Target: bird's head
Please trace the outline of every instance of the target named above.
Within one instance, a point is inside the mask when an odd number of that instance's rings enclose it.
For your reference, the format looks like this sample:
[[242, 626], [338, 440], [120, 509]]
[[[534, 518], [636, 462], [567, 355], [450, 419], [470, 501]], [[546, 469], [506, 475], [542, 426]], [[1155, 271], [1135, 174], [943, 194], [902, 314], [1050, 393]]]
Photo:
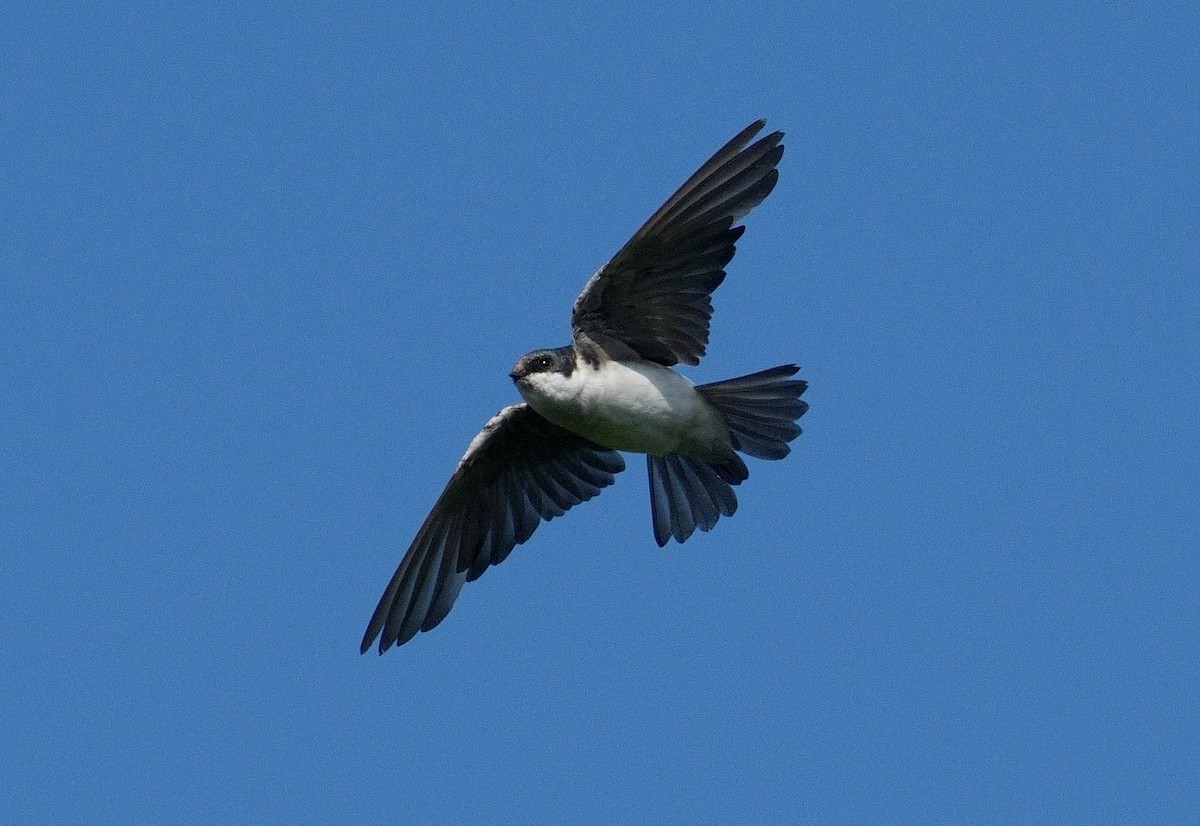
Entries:
[[568, 376], [573, 372], [575, 365], [575, 357], [573, 348], [568, 346], [555, 349], [542, 349], [533, 351], [521, 357], [510, 373], [510, 377], [520, 386], [532, 376], [544, 373], [557, 373]]

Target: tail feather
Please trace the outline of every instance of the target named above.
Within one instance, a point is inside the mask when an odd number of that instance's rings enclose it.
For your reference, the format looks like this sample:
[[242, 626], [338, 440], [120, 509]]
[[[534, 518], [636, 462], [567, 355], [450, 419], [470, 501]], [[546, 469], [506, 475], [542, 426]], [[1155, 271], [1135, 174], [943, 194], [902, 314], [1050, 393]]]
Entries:
[[[789, 443], [802, 432], [796, 422], [808, 409], [808, 404], [799, 398], [808, 386], [803, 380], [790, 379], [800, 370], [796, 365], [784, 365], [753, 374], [697, 387], [698, 391], [721, 412], [729, 429], [733, 446], [737, 451], [762, 459], [781, 459], [790, 452]], [[711, 531], [721, 515], [730, 516], [737, 510], [737, 499], [732, 487], [748, 478], [748, 468], [736, 454], [730, 460], [714, 463], [680, 454], [669, 454], [662, 456], [647, 455], [654, 532], [657, 543], [663, 547], [671, 537], [682, 543], [697, 529]]]
[[730, 516], [736, 511], [738, 503], [732, 487], [748, 478], [748, 469], [737, 455], [725, 463], [709, 463], [697, 458], [673, 454], [661, 456], [646, 455], [651, 497], [652, 516], [655, 538], [661, 548], [673, 535], [678, 542], [684, 542], [698, 528], [702, 531], [712, 530], [721, 515]]
[[795, 365], [785, 365], [737, 378], [696, 387], [725, 417], [736, 450], [761, 459], [778, 460], [790, 453], [789, 443], [803, 432], [796, 422], [808, 409], [808, 404], [800, 399], [807, 386], [806, 381], [791, 379], [800, 369]]

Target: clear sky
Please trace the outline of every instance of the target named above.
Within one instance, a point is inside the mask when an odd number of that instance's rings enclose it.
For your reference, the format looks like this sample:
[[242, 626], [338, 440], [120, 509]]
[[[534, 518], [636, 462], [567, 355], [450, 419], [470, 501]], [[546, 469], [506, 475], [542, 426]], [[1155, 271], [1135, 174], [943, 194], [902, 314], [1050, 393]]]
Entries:
[[[101, 4], [99, 11], [8, 8], [0, 35], [0, 379], [0, 693], [0, 821], [7, 823], [1200, 823], [1200, 451], [1197, 364], [1200, 359], [1200, 15], [1192, 3], [905, 4], [624, 2], [596, 4], [458, 3], [416, 12], [407, 4], [278, 4]], [[804, 433], [785, 462], [752, 461], [737, 515], [682, 545], [655, 547], [641, 458], [600, 497], [543, 528], [464, 592], [443, 626], [382, 657], [357, 653], [362, 631], [384, 585], [470, 440], [493, 412], [519, 398], [506, 373], [524, 351], [568, 342], [570, 304], [588, 278], [708, 155], [757, 117], [788, 133], [778, 189], [752, 216], [716, 305], [709, 355], [688, 377], [706, 382], [794, 360], [811, 383]]]

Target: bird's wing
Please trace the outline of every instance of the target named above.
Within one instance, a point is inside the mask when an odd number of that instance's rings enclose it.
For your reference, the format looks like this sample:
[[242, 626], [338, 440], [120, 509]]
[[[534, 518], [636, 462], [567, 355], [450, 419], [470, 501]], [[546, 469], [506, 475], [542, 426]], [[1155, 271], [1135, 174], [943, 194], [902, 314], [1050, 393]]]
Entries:
[[448, 613], [464, 583], [480, 576], [488, 567], [504, 560], [514, 546], [528, 540], [542, 519], [549, 520], [601, 492], [625, 466], [619, 453], [602, 447], [553, 424], [523, 403], [500, 410], [473, 440], [456, 471], [417, 534], [383, 594], [365, 632], [361, 648], [364, 653], [379, 636], [379, 653], [439, 624]]
[[712, 311], [711, 294], [721, 283], [744, 227], [735, 225], [769, 194], [778, 180], [777, 165], [783, 153], [782, 132], [775, 132], [746, 147], [766, 123], [760, 120], [750, 125], [705, 163], [638, 231], [613, 258], [590, 279], [573, 307], [574, 342], [585, 355], [596, 347], [614, 358], [635, 356], [667, 366], [698, 363], [706, 348]]

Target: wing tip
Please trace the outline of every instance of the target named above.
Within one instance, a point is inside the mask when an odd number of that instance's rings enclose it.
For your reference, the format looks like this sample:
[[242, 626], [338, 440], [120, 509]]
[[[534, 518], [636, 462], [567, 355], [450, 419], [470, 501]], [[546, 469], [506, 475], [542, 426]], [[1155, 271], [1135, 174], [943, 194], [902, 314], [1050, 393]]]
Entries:
[[[767, 122], [767, 118], [759, 118], [753, 122], [740, 132], [734, 140], [747, 143], [766, 127]], [[786, 133], [781, 130], [775, 130], [762, 138], [760, 142], [769, 142], [777, 143], [782, 140]]]
[[[379, 635], [378, 631], [365, 637], [360, 645], [360, 656], [367, 653], [375, 643], [376, 639]], [[384, 641], [380, 639], [378, 654], [381, 655], [387, 651], [390, 645], [384, 645]]]

